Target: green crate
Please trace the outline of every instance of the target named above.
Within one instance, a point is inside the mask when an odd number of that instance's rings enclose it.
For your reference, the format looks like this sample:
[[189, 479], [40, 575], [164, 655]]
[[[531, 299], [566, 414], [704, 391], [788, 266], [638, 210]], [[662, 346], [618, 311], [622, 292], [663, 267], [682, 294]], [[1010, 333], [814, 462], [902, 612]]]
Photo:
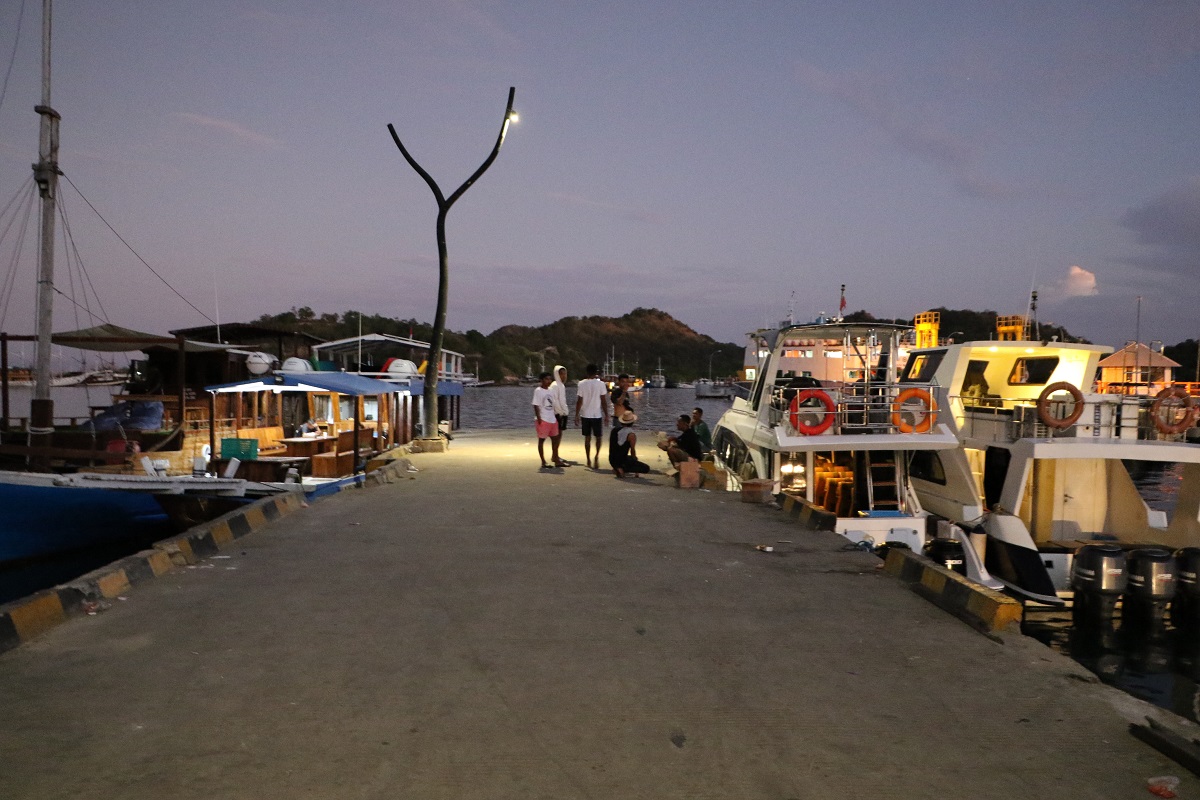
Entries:
[[243, 461], [248, 460], [256, 460], [258, 456], [258, 441], [254, 439], [230, 438], [222, 438], [221, 443], [221, 459], [236, 458]]

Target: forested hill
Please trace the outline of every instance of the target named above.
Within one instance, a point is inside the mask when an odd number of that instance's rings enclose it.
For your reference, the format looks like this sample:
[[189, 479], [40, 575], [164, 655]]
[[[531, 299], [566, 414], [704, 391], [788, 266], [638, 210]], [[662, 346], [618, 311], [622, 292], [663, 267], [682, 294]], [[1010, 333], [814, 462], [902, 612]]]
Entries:
[[[556, 363], [566, 366], [572, 379], [583, 377], [586, 363], [603, 365], [606, 359], [616, 359], [616, 369], [645, 377], [653, 373], [661, 360], [663, 372], [671, 379], [680, 382], [708, 376], [721, 377], [735, 374], [742, 366], [744, 342], [723, 343], [699, 333], [661, 310], [638, 308], [620, 317], [566, 317], [540, 327], [506, 325], [486, 335], [476, 330], [446, 333], [445, 347], [466, 355], [466, 369], [496, 383], [513, 382], [530, 371], [550, 370]], [[362, 314], [355, 312], [318, 314], [306, 307], [274, 315], [263, 315], [257, 323], [306, 333], [329, 341], [364, 333], [385, 333], [428, 341], [432, 332], [429, 323]], [[995, 338], [996, 311], [933, 309], [941, 314], [941, 336], [963, 341]], [[1039, 332], [1042, 339], [1075, 340], [1064, 328], [1041, 324]], [[872, 321], [877, 319], [866, 311], [858, 311], [846, 316], [847, 321]], [[910, 319], [880, 319], [876, 321], [912, 324]]]

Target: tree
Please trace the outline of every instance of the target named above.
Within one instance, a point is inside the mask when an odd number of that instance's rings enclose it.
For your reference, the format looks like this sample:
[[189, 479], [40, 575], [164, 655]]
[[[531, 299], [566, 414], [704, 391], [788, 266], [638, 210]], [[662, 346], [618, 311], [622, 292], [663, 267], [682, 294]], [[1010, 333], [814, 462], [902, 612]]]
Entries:
[[393, 125], [389, 124], [388, 129], [396, 145], [407, 162], [426, 182], [433, 193], [438, 206], [436, 229], [439, 258], [439, 286], [436, 312], [430, 342], [430, 349], [426, 369], [423, 396], [423, 437], [432, 438], [437, 435], [437, 383], [445, 330], [448, 293], [448, 256], [445, 231], [445, 220], [450, 207], [487, 169], [496, 158], [503, 143], [510, 122], [515, 120], [513, 109], [515, 87], [510, 87], [506, 111], [497, 140], [490, 154], [480, 167], [448, 198], [444, 197], [436, 181], [416, 162], [403, 145]]

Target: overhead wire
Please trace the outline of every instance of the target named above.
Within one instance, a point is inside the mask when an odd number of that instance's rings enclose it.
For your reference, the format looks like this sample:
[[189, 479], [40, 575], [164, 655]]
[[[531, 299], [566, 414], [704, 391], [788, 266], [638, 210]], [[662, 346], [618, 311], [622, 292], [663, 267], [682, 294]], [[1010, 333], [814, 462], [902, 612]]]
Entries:
[[[16, 226], [15, 241], [7, 267], [0, 286], [0, 328], [4, 327], [8, 308], [14, 289], [24, 248], [24, 241], [29, 229], [36, 200], [36, 193], [33, 189], [33, 178], [31, 174], [22, 186], [0, 212], [0, 220], [6, 220], [0, 233], [0, 244], [7, 238]], [[14, 208], [16, 203], [23, 199], [24, 205]]]
[[100, 213], [95, 207], [82, 193], [65, 174], [61, 177], [66, 181], [97, 216], [133, 255], [158, 279], [179, 298], [209, 322], [215, 325], [215, 321], [176, 289], [138, 253], [133, 248]]
[[0, 109], [2, 109], [7, 92], [9, 82], [15, 62], [21, 36], [22, 23], [25, 9], [25, 0], [22, 0], [18, 13], [17, 23], [15, 27], [15, 33], [13, 46], [5, 73], [2, 85], [0, 85]]

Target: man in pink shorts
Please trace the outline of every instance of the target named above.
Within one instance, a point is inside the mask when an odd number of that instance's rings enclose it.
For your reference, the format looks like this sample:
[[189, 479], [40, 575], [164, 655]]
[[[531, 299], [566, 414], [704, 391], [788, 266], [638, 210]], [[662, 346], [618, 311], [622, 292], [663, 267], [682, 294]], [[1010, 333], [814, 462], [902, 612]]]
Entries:
[[535, 425], [538, 438], [538, 450], [541, 461], [541, 470], [550, 469], [552, 465], [547, 463], [544, 454], [544, 444], [546, 439], [551, 439], [553, 467], [561, 467], [565, 464], [559, 456], [559, 428], [555, 408], [553, 394], [550, 388], [553, 379], [551, 373], [543, 372], [540, 376], [540, 386], [533, 391], [533, 406], [535, 417]]

